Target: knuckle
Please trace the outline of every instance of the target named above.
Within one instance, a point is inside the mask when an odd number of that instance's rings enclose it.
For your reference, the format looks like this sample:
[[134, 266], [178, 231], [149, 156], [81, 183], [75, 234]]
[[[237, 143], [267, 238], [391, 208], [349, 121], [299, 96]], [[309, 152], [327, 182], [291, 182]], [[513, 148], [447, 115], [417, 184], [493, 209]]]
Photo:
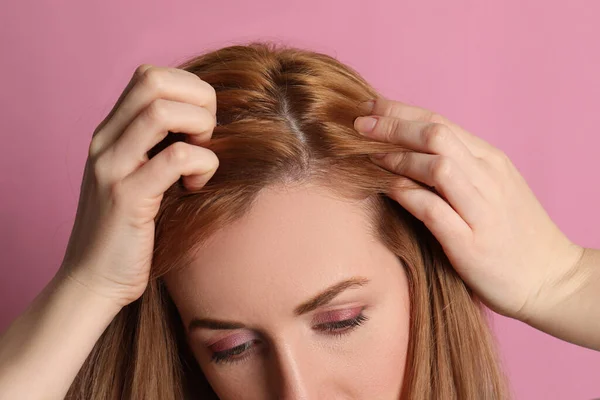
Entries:
[[441, 214], [442, 214], [442, 210], [441, 205], [437, 202], [433, 202], [432, 204], [425, 207], [424, 206], [423, 215], [423, 222], [427, 224], [435, 222], [439, 220], [440, 220]]
[[427, 125], [422, 131], [423, 139], [426, 145], [430, 149], [440, 149], [440, 146], [448, 140], [450, 134], [450, 130], [446, 125], [439, 123], [434, 122]]
[[144, 64], [140, 64], [135, 70], [134, 75], [137, 77], [141, 77], [147, 69], [152, 68], [152, 66], [151, 64], [143, 63]]
[[145, 86], [151, 90], [155, 92], [159, 92], [163, 89], [165, 82], [166, 78], [166, 74], [164, 70], [155, 67], [151, 67], [143, 71], [140, 80], [141, 84]]
[[190, 148], [188, 144], [182, 141], [178, 141], [170, 145], [166, 150], [167, 162], [171, 163], [172, 162], [177, 164], [181, 164], [189, 158], [190, 154]]
[[395, 172], [403, 172], [404, 169], [407, 163], [407, 159], [408, 155], [407, 154], [397, 153], [393, 153], [395, 154], [391, 155], [391, 159], [390, 163], [392, 168]]
[[145, 117], [151, 120], [155, 124], [161, 124], [165, 123], [168, 117], [169, 113], [169, 105], [168, 101], [160, 98], [152, 100], [153, 101], [145, 108]]
[[441, 182], [450, 179], [452, 172], [454, 168], [453, 161], [449, 158], [442, 156], [438, 156], [431, 164], [431, 170], [430, 172], [435, 182]]
[[395, 137], [400, 130], [401, 126], [401, 120], [396, 118], [384, 118], [383, 121], [384, 122], [381, 127], [383, 139], [393, 143]]
[[393, 100], [390, 100], [380, 103], [379, 107], [381, 107], [381, 114], [384, 115], [388, 116], [395, 115], [398, 113], [400, 107], [400, 103]]
[[97, 134], [94, 134], [90, 142], [88, 149], [88, 157], [91, 158], [96, 158], [99, 154], [103, 146], [99, 137]]
[[431, 112], [428, 117], [427, 120], [428, 122], [433, 123], [442, 124], [446, 125], [448, 122], [446, 118], [440, 114], [439, 113]]

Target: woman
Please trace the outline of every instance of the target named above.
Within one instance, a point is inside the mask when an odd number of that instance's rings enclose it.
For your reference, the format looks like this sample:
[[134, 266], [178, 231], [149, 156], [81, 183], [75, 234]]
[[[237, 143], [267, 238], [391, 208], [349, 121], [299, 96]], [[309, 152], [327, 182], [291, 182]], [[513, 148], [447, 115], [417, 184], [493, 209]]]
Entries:
[[[96, 128], [90, 145], [75, 224], [60, 271], [28, 309], [11, 325], [0, 341], [0, 392], [4, 398], [143, 399], [219, 398], [224, 399], [496, 399], [509, 397], [481, 301], [496, 311], [578, 344], [599, 349], [598, 322], [593, 322], [592, 308], [577, 308], [597, 301], [599, 252], [572, 244], [550, 220], [505, 154], [435, 113], [383, 98], [351, 68], [323, 54], [259, 43], [222, 48], [193, 59], [174, 69], [140, 65], [109, 116]], [[376, 116], [376, 125], [366, 125], [368, 114]]]

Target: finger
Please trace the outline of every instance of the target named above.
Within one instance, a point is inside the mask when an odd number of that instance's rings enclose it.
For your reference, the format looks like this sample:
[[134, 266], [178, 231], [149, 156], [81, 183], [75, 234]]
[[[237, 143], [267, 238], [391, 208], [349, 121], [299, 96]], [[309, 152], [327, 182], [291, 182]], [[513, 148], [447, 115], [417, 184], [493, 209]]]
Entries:
[[471, 161], [473, 156], [468, 147], [458, 138], [453, 129], [447, 125], [422, 121], [408, 120], [397, 117], [379, 116], [375, 116], [376, 124], [367, 131], [364, 124], [366, 117], [359, 117], [354, 121], [355, 128], [368, 137], [375, 140], [398, 144], [410, 150], [415, 150], [424, 153], [446, 155], [461, 160]]
[[113, 172], [119, 176], [126, 176], [148, 160], [147, 152], [168, 135], [168, 131], [185, 133], [191, 137], [186, 142], [194, 144], [200, 144], [209, 141], [216, 122], [215, 117], [205, 108], [191, 104], [162, 99], [156, 99], [141, 112], [127, 127], [123, 133], [114, 144], [112, 151], [113, 165], [119, 169]]
[[468, 224], [455, 212], [450, 205], [437, 195], [416, 182], [407, 177], [399, 176], [387, 195], [396, 201], [404, 208], [422, 222], [432, 233], [446, 250], [454, 247], [452, 243], [464, 243], [472, 237], [472, 231]]
[[412, 152], [395, 152], [386, 154], [382, 159], [373, 159], [373, 162], [392, 172], [402, 175], [435, 188], [442, 198], [447, 201], [450, 205], [472, 229], [481, 218], [486, 203], [479, 190], [467, 177], [461, 166], [452, 159], [445, 156]]
[[449, 126], [459, 138], [469, 149], [474, 156], [481, 158], [485, 157], [494, 147], [484, 140], [477, 136], [472, 134], [443, 116], [430, 110], [420, 107], [389, 99], [381, 95], [376, 100], [371, 114], [391, 117], [395, 117], [407, 120], [442, 123]]
[[[375, 140], [397, 144], [410, 150], [428, 154], [437, 154], [451, 158], [456, 161], [472, 183], [479, 189], [487, 188], [490, 180], [488, 170], [482, 167], [481, 159], [475, 157], [464, 143], [459, 139], [452, 128], [443, 124], [420, 121], [408, 120], [396, 117], [377, 116], [375, 126], [369, 131], [364, 133], [364, 135]], [[355, 126], [360, 132], [362, 117], [355, 120]]]
[[186, 187], [190, 189], [202, 188], [212, 176], [218, 167], [219, 161], [216, 155], [211, 150], [191, 144], [180, 141], [171, 144], [134, 172], [123, 179], [122, 184], [129, 192], [142, 194], [147, 198], [156, 198], [160, 196], [182, 176]]
[[[109, 113], [102, 121], [95, 130], [92, 136], [93, 137], [105, 126], [119, 108], [124, 99], [131, 90], [131, 89], [137, 82], [147, 69], [151, 68], [159, 68], [161, 67], [156, 67], [150, 64], [140, 64], [136, 69], [127, 85], [120, 95], [120, 96]], [[178, 68], [171, 68], [169, 69], [175, 73], [190, 73], [186, 71]]]
[[112, 117], [96, 135], [95, 153], [98, 154], [114, 143], [129, 123], [154, 100], [158, 98], [188, 103], [207, 108], [211, 114], [216, 115], [216, 94], [214, 88], [194, 74], [177, 68], [150, 67], [144, 70], [138, 78], [136, 82], [126, 95]]
[[123, 100], [127, 95], [135, 84], [139, 78], [148, 68], [153, 66], [150, 64], [142, 64], [137, 67], [135, 71], [127, 85], [120, 95], [120, 96], [108, 114], [102, 121], [95, 130], [93, 134], [93, 137], [101, 130], [112, 117], [121, 104]]

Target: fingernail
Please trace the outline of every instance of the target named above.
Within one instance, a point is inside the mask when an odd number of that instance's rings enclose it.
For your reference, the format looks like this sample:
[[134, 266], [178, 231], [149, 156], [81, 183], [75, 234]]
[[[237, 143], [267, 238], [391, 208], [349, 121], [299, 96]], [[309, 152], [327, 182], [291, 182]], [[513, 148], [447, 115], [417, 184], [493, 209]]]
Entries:
[[371, 114], [374, 107], [375, 101], [373, 100], [368, 100], [370, 101], [363, 102], [359, 104], [359, 111], [363, 114]]
[[373, 130], [374, 126], [376, 125], [377, 119], [374, 117], [358, 117], [355, 122], [355, 127], [359, 132], [364, 133], [368, 133]]

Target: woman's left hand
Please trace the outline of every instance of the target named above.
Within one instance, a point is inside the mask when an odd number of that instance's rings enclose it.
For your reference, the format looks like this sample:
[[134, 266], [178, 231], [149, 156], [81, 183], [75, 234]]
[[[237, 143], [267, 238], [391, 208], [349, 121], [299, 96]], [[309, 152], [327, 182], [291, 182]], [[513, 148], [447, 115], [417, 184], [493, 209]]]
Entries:
[[[398, 175], [397, 184], [390, 188], [388, 195], [424, 223], [440, 243], [457, 273], [491, 309], [503, 315], [527, 322], [534, 315], [551, 307], [570, 295], [577, 285], [568, 279], [583, 253], [584, 248], [571, 242], [550, 218], [522, 176], [505, 153], [438, 114], [422, 108], [379, 97], [372, 111], [365, 111], [364, 115], [374, 116], [378, 121], [369, 133], [362, 130], [365, 116], [356, 119], [355, 128], [366, 136], [378, 141], [395, 143], [412, 150], [385, 154], [381, 159], [372, 158], [376, 164]], [[431, 190], [423, 185], [436, 188]]]

